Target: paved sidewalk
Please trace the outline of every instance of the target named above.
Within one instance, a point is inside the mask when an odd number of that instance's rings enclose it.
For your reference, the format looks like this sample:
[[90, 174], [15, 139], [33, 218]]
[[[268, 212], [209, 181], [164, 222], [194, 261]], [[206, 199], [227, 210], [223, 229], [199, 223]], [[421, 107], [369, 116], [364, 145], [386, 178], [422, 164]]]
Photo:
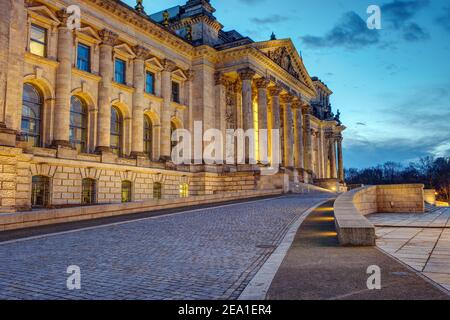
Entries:
[[390, 254], [450, 291], [450, 208], [441, 208], [430, 213], [422, 214], [374, 214], [367, 217], [375, 224], [377, 237], [377, 246], [386, 252]]
[[[377, 249], [369, 247], [340, 247], [335, 230], [332, 203], [330, 202], [315, 211], [304, 221], [297, 234], [293, 244], [276, 275], [267, 295], [267, 299], [282, 300], [325, 299], [429, 299], [450, 299], [446, 293], [417, 274]], [[366, 283], [369, 276], [366, 272], [370, 265], [380, 266], [382, 274], [381, 278], [382, 290], [368, 290]]]

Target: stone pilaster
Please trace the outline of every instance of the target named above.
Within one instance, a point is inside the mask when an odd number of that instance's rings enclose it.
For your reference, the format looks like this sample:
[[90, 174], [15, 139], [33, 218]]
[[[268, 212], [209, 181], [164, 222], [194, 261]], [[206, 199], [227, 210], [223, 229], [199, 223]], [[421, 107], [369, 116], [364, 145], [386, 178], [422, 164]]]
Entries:
[[102, 40], [100, 47], [100, 60], [99, 73], [102, 78], [99, 84], [99, 99], [98, 106], [99, 110], [98, 115], [97, 146], [96, 151], [100, 153], [105, 152], [110, 152], [111, 148], [110, 141], [111, 102], [113, 73], [114, 68], [113, 63], [113, 47], [117, 41], [118, 35], [110, 30], [104, 29], [99, 34]]
[[303, 106], [304, 126], [305, 132], [304, 130], [305, 138], [304, 136], [305, 141], [304, 150], [305, 157], [304, 161], [305, 161], [304, 165], [306, 170], [310, 172], [311, 172], [312, 168], [312, 143], [311, 122], [311, 117], [312, 107], [307, 104]]
[[172, 84], [172, 80], [171, 76], [176, 66], [174, 62], [170, 60], [166, 59], [164, 62], [164, 68], [162, 72], [162, 77], [161, 90], [163, 101], [162, 107], [161, 132], [161, 159], [168, 162], [171, 158], [171, 114]]
[[[250, 68], [247, 68], [239, 70], [239, 75], [242, 82], [242, 100], [243, 122], [243, 127], [244, 131], [250, 130], [254, 129], [253, 118], [253, 112], [252, 89], [252, 82], [256, 72]], [[245, 159], [249, 161], [254, 161], [254, 155], [252, 159], [251, 154], [249, 144], [246, 143], [245, 148]]]
[[[263, 164], [268, 164], [268, 138], [267, 131], [263, 134], [262, 130], [268, 130], [268, 103], [267, 90], [269, 82], [266, 78], [261, 78], [257, 80], [256, 84], [258, 92], [258, 113], [259, 145], [259, 161]], [[263, 144], [262, 142], [264, 139], [267, 143]]]
[[216, 113], [216, 129], [219, 129], [225, 137], [226, 125], [226, 79], [224, 75], [220, 72], [215, 72], [215, 91]]
[[54, 131], [53, 135], [54, 139], [52, 145], [56, 147], [61, 146], [66, 147], [70, 147], [69, 137], [70, 115], [71, 87], [72, 77], [73, 38], [73, 31], [67, 27], [67, 23], [70, 16], [64, 8], [56, 13], [61, 23], [58, 28], [58, 36], [57, 59], [59, 63], [56, 72], [55, 96], [54, 123]]
[[[271, 105], [272, 117], [271, 121], [272, 125], [272, 130], [280, 130], [280, 94], [282, 90], [279, 86], [274, 86], [269, 89], [269, 92], [271, 96]], [[281, 154], [281, 150], [280, 139], [278, 142], [279, 149], [278, 147], [278, 161], [282, 161]], [[271, 148], [272, 148], [274, 141], [271, 141]], [[273, 159], [274, 155], [272, 155], [272, 159], [271, 160], [273, 165]], [[277, 136], [281, 137], [281, 133]]]
[[131, 155], [134, 157], [141, 157], [145, 156], [144, 153], [143, 138], [144, 134], [143, 130], [144, 116], [144, 102], [145, 80], [145, 60], [149, 54], [148, 50], [144, 47], [138, 45], [133, 48], [136, 55], [133, 66], [133, 82], [135, 90], [133, 94], [132, 130], [132, 144]]
[[294, 151], [295, 167], [299, 169], [304, 169], [304, 155], [303, 132], [303, 116], [300, 101], [297, 100], [293, 102], [292, 106], [294, 111]]
[[341, 135], [339, 135], [337, 139], [338, 160], [338, 177], [339, 181], [344, 182], [345, 179], [344, 174], [343, 156], [342, 143], [343, 139]]
[[21, 126], [22, 95], [23, 89], [24, 63], [26, 36], [24, 28], [27, 24], [27, 14], [25, 9], [23, 0], [15, 1], [1, 1], [0, 8], [2, 16], [0, 20], [0, 40], [1, 45], [0, 54], [0, 91], [0, 145], [11, 146], [15, 146], [16, 138], [16, 133], [20, 132]]
[[292, 109], [293, 97], [289, 95], [284, 95], [282, 98], [282, 102], [284, 105], [283, 111], [284, 131], [284, 166], [287, 168], [294, 168], [294, 155], [293, 151], [294, 143], [294, 137], [293, 118]]

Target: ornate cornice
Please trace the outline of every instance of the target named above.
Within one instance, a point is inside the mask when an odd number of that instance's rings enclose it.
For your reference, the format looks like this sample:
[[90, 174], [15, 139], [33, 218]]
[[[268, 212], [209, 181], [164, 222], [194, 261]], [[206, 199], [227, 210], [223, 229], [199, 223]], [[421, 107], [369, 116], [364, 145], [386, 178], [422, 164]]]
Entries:
[[194, 47], [190, 44], [180, 37], [159, 25], [136, 11], [132, 10], [118, 1], [114, 0], [86, 0], [109, 12], [148, 33], [159, 40], [162, 43], [171, 47], [185, 55], [193, 55], [194, 51]]

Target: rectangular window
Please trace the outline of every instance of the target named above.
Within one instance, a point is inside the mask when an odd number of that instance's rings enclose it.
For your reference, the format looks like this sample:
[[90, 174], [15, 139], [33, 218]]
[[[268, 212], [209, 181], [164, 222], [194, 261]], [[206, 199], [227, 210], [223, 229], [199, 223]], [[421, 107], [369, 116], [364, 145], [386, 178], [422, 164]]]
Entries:
[[177, 82], [172, 82], [172, 101], [178, 103], [180, 103], [180, 84]]
[[126, 62], [120, 59], [116, 59], [115, 62], [115, 82], [122, 84], [125, 84], [126, 82]]
[[31, 25], [30, 34], [30, 53], [43, 57], [47, 56], [46, 55], [47, 39], [47, 30], [44, 28], [40, 27], [36, 25]]
[[151, 94], [155, 94], [155, 75], [151, 72], [147, 71], [146, 74], [146, 81], [145, 92]]
[[78, 69], [84, 71], [89, 72], [91, 71], [90, 60], [90, 47], [86, 45], [79, 43], [77, 49], [77, 67]]

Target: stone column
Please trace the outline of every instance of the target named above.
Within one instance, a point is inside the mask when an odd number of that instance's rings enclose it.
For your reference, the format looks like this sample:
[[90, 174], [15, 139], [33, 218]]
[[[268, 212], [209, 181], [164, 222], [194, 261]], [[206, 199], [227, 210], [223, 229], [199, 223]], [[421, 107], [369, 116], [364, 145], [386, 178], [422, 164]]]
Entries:
[[0, 1], [0, 9], [4, 16], [0, 20], [0, 43], [2, 44], [0, 47], [0, 128], [6, 128], [5, 113], [5, 104], [7, 76], [8, 70], [9, 47], [10, 29], [10, 25], [12, 10], [12, 1]]
[[102, 40], [100, 47], [100, 58], [99, 73], [102, 78], [99, 84], [99, 98], [98, 106], [99, 110], [98, 115], [97, 144], [96, 151], [99, 153], [106, 152], [110, 152], [110, 131], [112, 83], [114, 66], [113, 63], [113, 47], [117, 40], [118, 35], [111, 31], [104, 28], [99, 34]]
[[134, 87], [132, 113], [132, 140], [131, 138], [132, 145], [131, 156], [136, 157], [142, 157], [146, 156], [143, 151], [144, 151], [143, 140], [144, 134], [143, 130], [145, 102], [144, 98], [145, 84], [145, 60], [148, 56], [149, 52], [146, 48], [138, 45], [133, 48], [136, 55], [134, 62], [133, 77], [134, 77], [133, 81]]
[[162, 108], [161, 113], [162, 113], [161, 122], [161, 159], [168, 162], [171, 158], [171, 116], [172, 84], [172, 80], [171, 75], [176, 66], [174, 62], [170, 60], [166, 59], [163, 64], [164, 66], [161, 77], [161, 93], [163, 100]]
[[216, 116], [216, 121], [215, 128], [221, 131], [224, 138], [223, 141], [222, 155], [224, 156], [224, 153], [226, 141], [225, 136], [226, 138], [226, 79], [221, 72], [215, 72], [215, 94]]
[[[242, 83], [242, 101], [243, 123], [243, 129], [245, 132], [248, 130], [254, 129], [253, 120], [252, 83], [254, 75], [255, 77], [256, 72], [250, 68], [247, 68], [239, 70], [239, 75], [241, 79]], [[251, 153], [248, 142], [245, 145], [245, 161], [253, 161], [255, 160], [250, 158]]]
[[[256, 84], [258, 92], [258, 113], [259, 145], [259, 161], [263, 164], [268, 164], [268, 147], [269, 149], [268, 140], [268, 135], [267, 131], [268, 127], [268, 103], [267, 90], [269, 82], [266, 78], [261, 78], [257, 80]], [[266, 133], [263, 134], [261, 130], [266, 130]], [[265, 143], [261, 143], [264, 139]]]
[[304, 140], [305, 138], [305, 146], [304, 144], [305, 150], [305, 169], [311, 172], [312, 168], [312, 143], [311, 122], [311, 106], [307, 105], [304, 105], [303, 108], [304, 121], [305, 135]]
[[284, 105], [283, 111], [284, 111], [283, 117], [284, 125], [284, 161], [285, 167], [290, 168], [294, 168], [294, 152], [293, 154], [294, 140], [293, 120], [292, 107], [293, 97], [289, 95], [285, 95], [281, 98]]
[[[272, 104], [271, 103], [272, 117], [271, 121], [272, 123], [272, 130], [280, 130], [280, 94], [282, 90], [280, 86], [276, 86], [269, 88], [269, 92], [271, 96], [271, 100]], [[281, 155], [281, 150], [280, 139], [278, 142], [278, 146], [279, 146], [278, 150], [274, 150], [274, 151], [278, 151], [278, 159], [281, 163], [282, 160]], [[272, 148], [274, 141], [270, 141], [272, 142], [272, 144], [271, 148]], [[271, 160], [273, 165], [273, 155]], [[277, 136], [281, 137], [281, 133]]]
[[343, 139], [341, 135], [340, 135], [337, 140], [338, 156], [338, 178], [340, 182], [343, 182], [345, 180], [344, 173], [343, 156], [342, 143]]
[[329, 152], [330, 162], [330, 177], [331, 179], [335, 179], [337, 178], [336, 167], [336, 147], [335, 138], [333, 134], [334, 133], [328, 133]]
[[55, 98], [54, 121], [53, 146], [57, 147], [59, 146], [70, 147], [69, 137], [70, 115], [71, 87], [71, 83], [73, 48], [73, 31], [67, 27], [67, 22], [70, 16], [64, 8], [56, 13], [61, 23], [58, 28], [58, 36], [57, 59], [59, 63], [56, 72], [56, 83]]
[[295, 116], [294, 125], [294, 145], [295, 163], [295, 167], [299, 169], [304, 169], [304, 155], [303, 132], [303, 118], [301, 106], [299, 101], [294, 101], [292, 106], [294, 110], [294, 118]]

